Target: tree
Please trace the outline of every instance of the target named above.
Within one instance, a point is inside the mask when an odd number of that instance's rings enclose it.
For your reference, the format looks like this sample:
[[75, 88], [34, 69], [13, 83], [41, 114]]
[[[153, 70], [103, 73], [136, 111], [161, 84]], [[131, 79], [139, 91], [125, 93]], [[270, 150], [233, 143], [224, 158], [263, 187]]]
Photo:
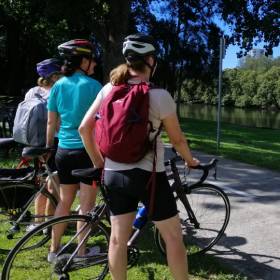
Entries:
[[274, 107], [280, 110], [280, 67], [273, 66], [271, 69], [264, 74], [259, 76], [259, 81], [260, 85], [257, 91], [257, 93], [254, 99], [256, 104], [261, 106], [264, 107]]
[[228, 43], [238, 44], [243, 49], [238, 55], [246, 54], [249, 50], [253, 48], [253, 45], [263, 41], [265, 42], [265, 47], [268, 56], [272, 54], [272, 48], [279, 45], [280, 41], [280, 23], [279, 19], [280, 13], [280, 4], [279, 0], [272, 0], [268, 1], [258, 0], [229, 0], [225, 1], [219, 1], [219, 13], [224, 21], [228, 24], [232, 32], [232, 33], [228, 38]]
[[83, 3], [74, 0], [60, 1], [51, 0], [47, 1], [33, 0], [15, 0], [11, 1], [7, 0], [0, 0], [0, 36], [3, 36], [6, 43], [2, 62], [7, 70], [6, 73], [7, 86], [4, 90], [10, 95], [19, 95], [22, 89], [30, 86], [36, 75], [34, 69], [37, 62], [48, 57], [57, 55], [57, 45], [67, 40], [78, 38], [94, 39], [98, 41], [101, 49], [103, 50], [104, 74], [106, 77], [110, 69], [121, 61], [120, 49], [123, 38], [127, 33], [130, 2], [129, 0], [114, 1], [101, 1], [84, 0]]
[[242, 63], [241, 63], [239, 68], [243, 69], [252, 70], [259, 72], [264, 72], [266, 71], [273, 66], [273, 59], [270, 57], [262, 56], [258, 58], [249, 57], [245, 57], [245, 58]]
[[156, 39], [159, 49], [159, 70], [156, 79], [174, 95], [180, 100], [183, 82], [187, 79], [198, 79], [206, 83], [212, 84], [217, 75], [218, 63], [219, 41], [222, 31], [215, 22], [216, 17], [220, 17], [232, 27], [232, 34], [227, 37], [227, 43], [237, 43], [247, 52], [252, 46], [255, 39], [259, 40], [263, 39], [266, 43], [267, 53], [271, 51], [272, 47], [279, 44], [279, 8], [280, 2], [276, 0], [265, 1], [257, 0], [195, 0], [191, 1], [175, 0], [140, 0], [122, 0], [118, 1], [108, 0], [85, 0], [81, 2], [72, 0], [50, 0], [46, 1], [36, 0], [0, 0], [0, 61], [2, 69], [7, 69], [2, 77], [8, 82], [0, 84], [6, 86], [6, 90], [11, 94], [19, 94], [21, 89], [31, 85], [34, 81], [36, 76], [34, 66], [38, 61], [57, 54], [56, 46], [60, 43], [75, 38], [84, 38], [94, 40], [98, 44], [103, 64], [103, 77], [105, 81], [111, 69], [123, 61], [121, 53], [121, 42], [126, 34], [137, 31], [144, 31], [153, 35]]

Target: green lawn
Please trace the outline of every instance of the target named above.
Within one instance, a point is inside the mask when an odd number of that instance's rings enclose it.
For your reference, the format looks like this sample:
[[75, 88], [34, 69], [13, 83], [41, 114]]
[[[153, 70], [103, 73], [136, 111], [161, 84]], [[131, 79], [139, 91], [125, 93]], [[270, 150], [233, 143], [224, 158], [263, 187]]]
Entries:
[[[226, 124], [222, 124], [221, 143], [221, 147], [218, 154], [216, 148], [216, 122], [188, 119], [184, 119], [180, 122], [187, 137], [191, 140], [191, 145], [192, 149], [204, 151], [212, 154], [216, 154], [261, 166], [277, 170], [280, 170], [280, 130], [274, 130], [250, 128]], [[137, 265], [129, 269], [128, 274], [128, 279], [135, 280], [167, 280], [172, 279], [167, 266], [165, 259], [158, 251], [154, 243], [151, 228], [148, 227], [140, 238], [139, 246], [141, 253]], [[207, 255], [202, 256], [194, 256], [189, 258], [189, 263], [191, 280], [215, 279], [216, 280], [244, 280], [248, 278], [239, 275], [220, 263], [213, 256]], [[13, 161], [6, 157], [0, 157], [0, 166], [11, 166]], [[5, 255], [0, 255], [0, 272], [5, 259]], [[107, 275], [106, 280], [111, 279]]]
[[[137, 264], [128, 270], [128, 279], [135, 280], [171, 280], [173, 279], [170, 274], [164, 257], [159, 252], [153, 242], [153, 234], [151, 226], [147, 226], [145, 232], [144, 230], [139, 238], [139, 243], [137, 246], [140, 250], [140, 256]], [[212, 279], [219, 280], [246, 280], [246, 277], [242, 277], [232, 271], [219, 263], [214, 257], [207, 255], [202, 256], [197, 256], [189, 257], [190, 275], [191, 273], [190, 280], [197, 280]], [[22, 279], [35, 279], [36, 274], [33, 268], [37, 267], [35, 262], [32, 264], [32, 268], [24, 267], [25, 259], [23, 259], [21, 263], [22, 269], [18, 271], [18, 278], [15, 273], [14, 276], [11, 280]], [[78, 278], [74, 276], [74, 279], [88, 279], [85, 275], [90, 275], [90, 271], [87, 270], [86, 272], [81, 270], [76, 276], [80, 275]], [[46, 268], [42, 265], [37, 268], [41, 279], [43, 279], [43, 270]], [[0, 255], [0, 272], [4, 259], [4, 255]], [[23, 272], [29, 275], [29, 278], [24, 278]], [[111, 279], [108, 274], [105, 279], [107, 280]], [[39, 257], [35, 257], [35, 259]]]
[[182, 119], [180, 122], [183, 130], [187, 138], [191, 140], [191, 149], [203, 151], [211, 154], [215, 154], [248, 163], [258, 166], [280, 171], [280, 130], [247, 127], [223, 123], [221, 125], [221, 139], [219, 152], [217, 151], [216, 138], [216, 122], [210, 121], [191, 119]]

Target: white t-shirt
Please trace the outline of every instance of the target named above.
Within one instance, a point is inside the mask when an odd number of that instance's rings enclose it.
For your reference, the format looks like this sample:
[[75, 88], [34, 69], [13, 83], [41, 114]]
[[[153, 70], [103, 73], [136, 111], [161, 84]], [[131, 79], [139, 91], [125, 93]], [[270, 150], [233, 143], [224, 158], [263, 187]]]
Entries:
[[36, 86], [32, 88], [28, 90], [28, 91], [25, 95], [25, 99], [23, 100], [27, 100], [33, 98], [37, 95], [39, 95], [44, 99], [48, 99], [50, 92], [49, 90], [45, 89], [44, 88], [39, 86]]
[[[149, 119], [152, 123], [155, 131], [151, 136], [151, 140], [157, 132], [163, 119], [176, 112], [176, 104], [167, 90], [155, 88], [150, 90], [149, 95], [150, 100], [149, 115]], [[135, 168], [139, 168], [148, 171], [152, 171], [153, 167], [153, 162], [154, 152], [150, 151], [145, 155], [143, 159], [136, 163], [129, 164], [116, 162], [109, 159], [110, 158], [105, 158], [105, 170], [127, 170]], [[157, 156], [156, 171], [161, 172], [165, 171], [164, 162], [164, 149], [162, 141], [160, 135], [157, 138]], [[103, 87], [99, 93], [102, 100], [109, 93], [112, 88], [112, 84], [108, 83]], [[137, 83], [142, 82], [137, 78], [127, 81], [130, 83]]]

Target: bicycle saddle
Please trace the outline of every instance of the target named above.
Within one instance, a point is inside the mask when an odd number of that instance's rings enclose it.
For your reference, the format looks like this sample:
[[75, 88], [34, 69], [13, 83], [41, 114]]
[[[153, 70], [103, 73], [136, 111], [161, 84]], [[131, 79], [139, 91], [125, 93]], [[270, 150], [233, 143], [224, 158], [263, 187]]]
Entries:
[[34, 158], [41, 156], [49, 151], [49, 149], [44, 147], [24, 147], [22, 153], [22, 155], [23, 157]]
[[78, 169], [72, 170], [71, 174], [75, 177], [80, 179], [81, 181], [82, 182], [86, 184], [92, 184], [92, 181], [96, 181], [99, 182], [101, 181], [102, 171], [104, 169], [96, 168], [87, 168], [85, 169]]
[[0, 149], [5, 149], [13, 147], [16, 143], [13, 138], [0, 138]]

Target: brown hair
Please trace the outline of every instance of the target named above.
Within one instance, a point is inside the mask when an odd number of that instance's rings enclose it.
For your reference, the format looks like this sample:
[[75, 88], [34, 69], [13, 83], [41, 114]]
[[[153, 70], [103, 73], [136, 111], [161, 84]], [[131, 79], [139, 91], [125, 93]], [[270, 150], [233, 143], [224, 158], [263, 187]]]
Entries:
[[111, 84], [116, 85], [123, 84], [121, 83], [126, 83], [131, 76], [129, 72], [129, 69], [131, 69], [138, 72], [144, 72], [146, 66], [143, 60], [138, 60], [133, 62], [128, 62], [120, 65], [113, 69], [110, 73], [110, 80]]

